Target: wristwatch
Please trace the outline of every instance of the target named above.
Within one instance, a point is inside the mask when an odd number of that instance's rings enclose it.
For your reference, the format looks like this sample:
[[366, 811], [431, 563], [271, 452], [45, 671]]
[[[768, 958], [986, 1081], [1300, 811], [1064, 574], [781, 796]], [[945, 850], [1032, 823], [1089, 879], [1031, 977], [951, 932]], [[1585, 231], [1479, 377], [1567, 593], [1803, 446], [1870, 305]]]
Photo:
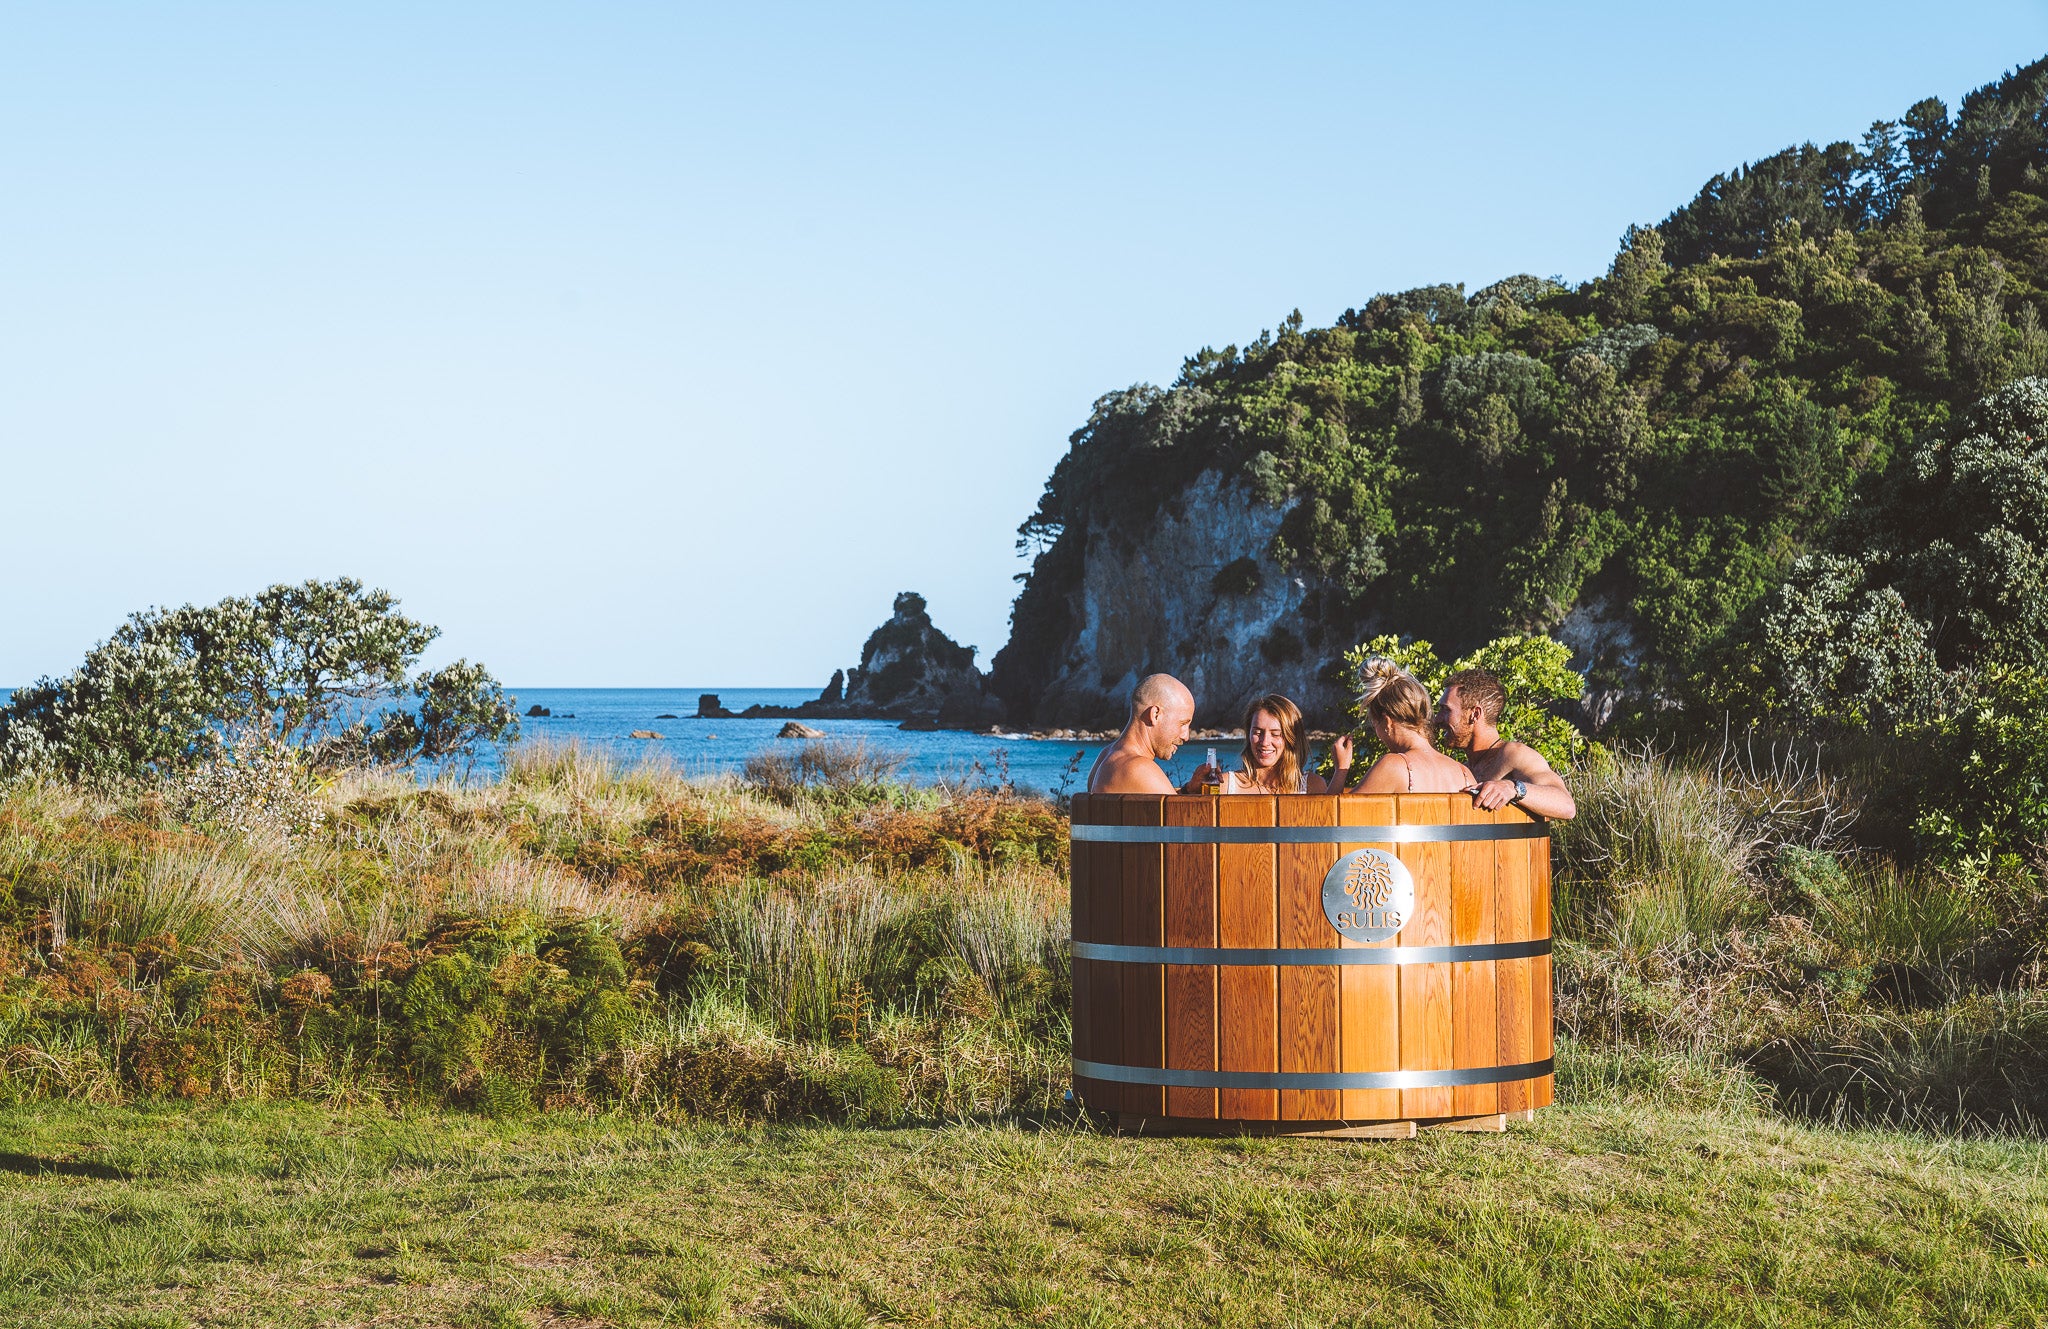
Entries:
[[1518, 778], [1511, 780], [1516, 792], [1510, 803], [1518, 805], [1525, 799], [1528, 792], [1528, 785], [1522, 780]]

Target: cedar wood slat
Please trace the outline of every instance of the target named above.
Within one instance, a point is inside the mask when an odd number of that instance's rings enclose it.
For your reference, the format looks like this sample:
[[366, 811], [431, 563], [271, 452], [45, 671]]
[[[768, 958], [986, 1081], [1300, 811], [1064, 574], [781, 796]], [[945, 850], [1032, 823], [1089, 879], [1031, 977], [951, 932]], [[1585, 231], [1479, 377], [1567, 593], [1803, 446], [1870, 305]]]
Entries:
[[[1119, 973], [1124, 1016], [1122, 1063], [1142, 1067], [1163, 1067], [1163, 966], [1152, 964], [1117, 964], [1110, 967]], [[1122, 846], [1121, 910], [1123, 944], [1153, 946], [1163, 945], [1162, 846], [1134, 844]], [[1127, 795], [1122, 799], [1123, 825], [1163, 825], [1163, 796]], [[1164, 1111], [1164, 1089], [1158, 1086], [1124, 1085], [1121, 1096], [1124, 1111], [1156, 1117]]]
[[[1113, 945], [1122, 941], [1122, 913], [1121, 906], [1122, 858], [1120, 844], [1095, 842], [1083, 846], [1089, 857], [1090, 940]], [[1119, 964], [1099, 960], [1088, 965], [1091, 1042], [1097, 1054], [1094, 1059], [1113, 1064], [1123, 1064], [1124, 1021]], [[1094, 824], [1119, 824], [1122, 818], [1122, 795], [1102, 795], [1090, 800]], [[1096, 1093], [1101, 1102], [1090, 1102], [1105, 1111], [1123, 1111], [1126, 1086], [1113, 1082], [1100, 1082]]]
[[[1532, 1061], [1530, 959], [1496, 962], [1496, 987], [1498, 1037], [1497, 1064], [1512, 1065]], [[1513, 841], [1505, 844], [1522, 852], [1503, 851], [1496, 860], [1496, 925], [1499, 939], [1506, 942], [1532, 939], [1530, 860], [1526, 845], [1547, 842]], [[1512, 1081], [1499, 1085], [1499, 1109], [1505, 1113], [1525, 1110], [1532, 1106], [1529, 1081]], [[1517, 810], [1508, 816], [1510, 820], [1525, 816]]]
[[[1276, 1019], [1277, 987], [1275, 966], [1221, 966], [1218, 973], [1218, 1052], [1220, 1069], [1271, 1072], [1277, 1070]], [[1219, 883], [1231, 883], [1231, 889], [1218, 891], [1219, 946], [1273, 948], [1278, 944], [1275, 898], [1276, 845], [1218, 845]], [[1219, 1090], [1219, 1112], [1223, 1118], [1237, 1120], [1272, 1120], [1278, 1117], [1278, 1090]], [[1230, 795], [1217, 799], [1218, 825], [1273, 826], [1276, 808], [1272, 796]]]
[[[1341, 1070], [1347, 1072], [1388, 1071], [1400, 1069], [1400, 971], [1393, 966], [1344, 966], [1340, 971], [1340, 1014]], [[1342, 1119], [1350, 1121], [1389, 1120], [1401, 1116], [1399, 1090], [1345, 1090], [1341, 1091]], [[1346, 795], [1339, 797], [1342, 824], [1369, 825], [1397, 825], [1396, 800], [1389, 795]], [[1367, 842], [1348, 842], [1338, 845], [1340, 855], [1367, 846]], [[1345, 938], [1340, 944], [1346, 948], [1368, 945]], [[1394, 939], [1369, 945], [1380, 947], [1395, 945]], [[1393, 845], [1379, 844], [1372, 846], [1391, 851]]]
[[[1450, 975], [1448, 964], [1401, 965], [1401, 1065], [1403, 1069], [1449, 1069], [1453, 1051]], [[1449, 944], [1451, 924], [1450, 845], [1446, 843], [1414, 843], [1400, 846], [1398, 856], [1408, 865], [1414, 878], [1415, 912], [1395, 941], [1404, 946]], [[1451, 795], [1409, 794], [1399, 798], [1400, 824], [1443, 824], [1449, 820]], [[1402, 1090], [1401, 1116], [1412, 1118], [1437, 1118], [1452, 1116], [1452, 1097], [1449, 1088]]]
[[[1216, 947], [1217, 847], [1213, 845], [1168, 845], [1164, 855], [1164, 945]], [[1165, 965], [1167, 1065], [1179, 1069], [1216, 1069], [1216, 966]], [[1176, 1087], [1167, 1090], [1167, 1113], [1174, 1117], [1215, 1119], [1219, 1108], [1216, 1089]], [[1166, 799], [1165, 816], [1168, 825], [1214, 826], [1216, 799], [1212, 796], [1176, 796]]]
[[[1494, 942], [1495, 862], [1502, 843], [1519, 850], [1522, 842], [1459, 842], [1450, 845], [1451, 867], [1452, 942], [1457, 945], [1484, 944]], [[1497, 1046], [1494, 961], [1451, 965], [1451, 993], [1453, 1028], [1453, 1065], [1460, 1067], [1494, 1066]], [[1498, 1113], [1497, 1085], [1459, 1086], [1452, 1091], [1452, 1114], [1463, 1117]], [[1481, 810], [1467, 797], [1450, 798], [1451, 821], [1462, 824], [1493, 824], [1498, 816]]]
[[[1534, 1059], [1550, 1058], [1554, 1053], [1554, 1020], [1551, 955], [1544, 955], [1530, 960], [1532, 1048]], [[1532, 926], [1538, 936], [1551, 936], [1553, 923], [1550, 912], [1550, 840], [1544, 839], [1521, 842], [1529, 851]], [[1553, 1074], [1533, 1080], [1531, 1107], [1547, 1106], [1553, 1101], [1555, 1078]]]
[[[1071, 1030], [1073, 1057], [1084, 1060], [1101, 1060], [1093, 1038], [1091, 963], [1075, 959], [1071, 966], [1072, 1009]], [[1091, 878], [1092, 852], [1087, 844], [1077, 842], [1070, 845], [1070, 933], [1075, 941], [1092, 940]], [[1084, 1107], [1103, 1109], [1106, 1086], [1099, 1081], [1075, 1076], [1074, 1093]], [[1070, 804], [1070, 822], [1075, 825], [1093, 824], [1092, 797], [1084, 793], [1074, 795]]]
[[[1282, 1071], [1331, 1072], [1338, 1070], [1337, 966], [1291, 966], [1278, 970], [1278, 1041]], [[1335, 844], [1281, 845], [1278, 850], [1277, 930], [1280, 947], [1335, 947], [1340, 936], [1329, 922], [1321, 904], [1322, 883], [1338, 856]], [[1283, 1120], [1330, 1121], [1341, 1116], [1340, 1090], [1281, 1091], [1280, 1116]], [[1278, 825], [1336, 825], [1338, 807], [1334, 796], [1311, 795], [1277, 799]]]

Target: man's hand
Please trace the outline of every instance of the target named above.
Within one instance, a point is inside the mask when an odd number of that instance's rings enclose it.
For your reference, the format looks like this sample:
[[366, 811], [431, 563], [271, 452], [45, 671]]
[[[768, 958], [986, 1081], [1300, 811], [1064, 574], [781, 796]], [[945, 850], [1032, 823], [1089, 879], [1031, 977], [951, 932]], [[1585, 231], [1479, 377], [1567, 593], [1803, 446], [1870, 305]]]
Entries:
[[1517, 793], [1514, 782], [1510, 780], [1490, 780], [1468, 787], [1478, 807], [1489, 812], [1498, 810], [1514, 801]]
[[1222, 772], [1219, 766], [1204, 763], [1195, 770], [1184, 790], [1188, 792], [1199, 792], [1205, 785], [1222, 783]]

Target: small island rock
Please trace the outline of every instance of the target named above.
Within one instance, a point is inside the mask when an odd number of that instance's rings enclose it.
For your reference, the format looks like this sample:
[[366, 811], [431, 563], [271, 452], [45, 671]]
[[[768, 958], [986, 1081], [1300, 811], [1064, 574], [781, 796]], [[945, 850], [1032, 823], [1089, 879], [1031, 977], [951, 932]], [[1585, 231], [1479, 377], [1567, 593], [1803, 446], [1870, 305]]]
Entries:
[[802, 738], [809, 739], [826, 737], [825, 732], [796, 721], [789, 721], [778, 731], [777, 738]]

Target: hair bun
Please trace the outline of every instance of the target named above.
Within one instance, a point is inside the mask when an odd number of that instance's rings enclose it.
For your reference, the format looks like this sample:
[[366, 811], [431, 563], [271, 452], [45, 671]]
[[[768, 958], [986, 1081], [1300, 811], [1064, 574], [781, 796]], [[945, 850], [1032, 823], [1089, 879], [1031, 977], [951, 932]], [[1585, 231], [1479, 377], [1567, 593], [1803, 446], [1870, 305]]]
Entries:
[[1366, 659], [1360, 668], [1360, 704], [1368, 703], [1384, 688], [1398, 678], [1408, 677], [1408, 673], [1389, 657], [1373, 656]]

